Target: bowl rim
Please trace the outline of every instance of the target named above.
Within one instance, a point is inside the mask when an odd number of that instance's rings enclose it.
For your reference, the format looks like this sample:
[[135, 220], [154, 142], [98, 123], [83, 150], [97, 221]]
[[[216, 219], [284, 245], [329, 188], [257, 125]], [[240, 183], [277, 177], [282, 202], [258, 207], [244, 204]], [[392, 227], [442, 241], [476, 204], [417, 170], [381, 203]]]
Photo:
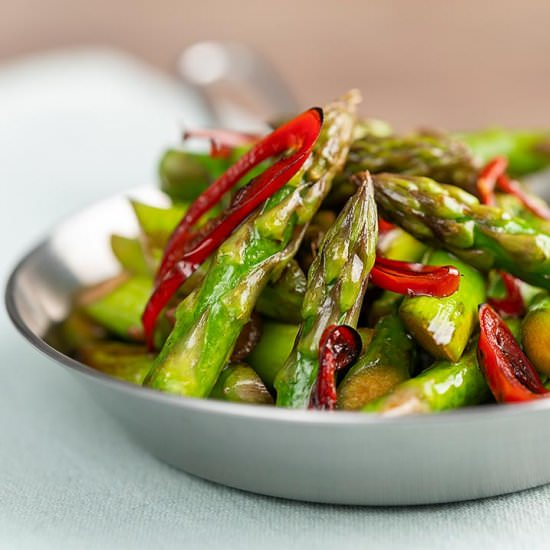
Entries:
[[144, 185], [99, 200], [67, 216], [55, 225], [47, 237], [32, 247], [24, 254], [11, 271], [6, 284], [4, 295], [5, 306], [12, 323], [21, 335], [36, 349], [54, 361], [99, 383], [111, 386], [115, 389], [134, 396], [166, 404], [211, 414], [220, 414], [279, 422], [324, 425], [360, 425], [377, 426], [443, 423], [447, 424], [461, 421], [492, 420], [513, 415], [542, 412], [550, 410], [550, 399], [540, 399], [532, 402], [503, 405], [484, 405], [426, 414], [418, 413], [400, 416], [368, 414], [355, 411], [323, 411], [290, 409], [273, 406], [234, 403], [204, 398], [194, 398], [170, 394], [151, 388], [140, 386], [114, 378], [90, 367], [72, 358], [46, 343], [44, 339], [34, 332], [23, 318], [16, 302], [16, 291], [19, 277], [30, 260], [42, 249], [46, 249], [57, 232], [74, 218], [88, 209], [108, 200], [127, 196], [135, 191], [144, 189]]

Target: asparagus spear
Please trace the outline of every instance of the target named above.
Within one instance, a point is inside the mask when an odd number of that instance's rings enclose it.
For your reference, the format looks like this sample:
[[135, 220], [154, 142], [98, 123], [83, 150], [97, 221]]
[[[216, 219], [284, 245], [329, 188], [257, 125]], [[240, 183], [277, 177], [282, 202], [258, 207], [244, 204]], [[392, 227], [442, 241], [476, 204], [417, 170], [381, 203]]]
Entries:
[[300, 323], [300, 312], [306, 287], [306, 278], [301, 268], [295, 260], [290, 260], [278, 279], [267, 284], [260, 295], [256, 304], [256, 311], [272, 319], [287, 323]]
[[550, 164], [550, 130], [512, 130], [501, 128], [491, 128], [475, 132], [458, 134], [455, 137], [468, 145], [482, 165], [496, 156], [504, 156], [508, 158], [509, 164], [508, 170], [512, 176], [522, 176], [539, 170]]
[[[497, 206], [512, 216], [520, 218], [526, 221], [542, 233], [550, 234], [550, 221], [542, 218], [536, 215], [523, 205], [523, 203], [514, 195], [506, 193], [496, 193], [495, 198], [496, 206]], [[538, 201], [541, 206], [546, 206], [544, 201], [538, 197], [530, 195], [531, 199]]]
[[456, 362], [461, 356], [477, 324], [477, 310], [479, 305], [485, 301], [485, 280], [479, 272], [468, 264], [459, 260], [452, 255], [442, 250], [432, 251], [427, 256], [425, 262], [431, 265], [454, 265], [460, 272], [461, 276], [459, 289], [453, 294], [445, 298], [435, 298], [427, 296], [408, 297], [403, 300], [399, 309], [400, 316], [409, 332], [421, 346], [437, 359], [445, 359]]
[[[401, 229], [397, 227], [379, 236], [377, 249], [378, 253], [385, 257], [390, 259], [408, 262], [417, 262], [421, 260], [427, 250], [427, 246], [410, 235]], [[378, 298], [372, 302], [369, 308], [368, 320], [370, 325], [373, 326], [383, 317], [396, 311], [397, 308], [403, 299], [402, 295], [390, 291], [384, 290]]]
[[421, 260], [428, 248], [425, 244], [416, 239], [408, 233], [397, 227], [395, 227], [379, 236], [377, 248], [378, 253], [384, 257], [390, 259], [408, 262], [417, 262]]
[[380, 174], [374, 177], [374, 185], [376, 201], [383, 216], [397, 224], [420, 240], [444, 247], [455, 255], [479, 269], [501, 268], [533, 285], [550, 289], [550, 236], [540, 232], [526, 221], [512, 217], [497, 207], [480, 205], [475, 197], [454, 186], [441, 185], [428, 178], [402, 176], [390, 174]]
[[141, 232], [142, 244], [146, 258], [151, 267], [152, 272], [155, 270], [162, 255], [165, 246], [172, 232], [179, 222], [186, 211], [187, 207], [182, 204], [168, 208], [163, 208], [149, 205], [131, 199], [131, 204], [139, 224]]
[[154, 388], [184, 395], [202, 397], [210, 393], [223, 367], [227, 362], [243, 325], [248, 321], [260, 293], [272, 276], [278, 275], [295, 253], [300, 243], [305, 228], [317, 210], [329, 189], [335, 173], [341, 169], [349, 148], [354, 124], [356, 108], [359, 98], [355, 91], [326, 108], [322, 131], [306, 164], [291, 181], [267, 201], [261, 210], [246, 221], [220, 246], [213, 259], [204, 281], [178, 307], [175, 326], [144, 383]]
[[103, 342], [95, 342], [84, 345], [78, 349], [76, 355], [79, 360], [88, 365], [104, 373], [124, 381], [140, 385], [151, 366], [154, 358], [153, 354], [148, 353], [145, 346], [112, 341], [107, 341]]
[[476, 353], [476, 345], [472, 345], [470, 350], [457, 362], [441, 361], [437, 362], [417, 376], [398, 385], [387, 395], [373, 401], [364, 407], [362, 411], [397, 415], [434, 412], [474, 405], [487, 401], [491, 395], [477, 362]]
[[350, 199], [332, 227], [327, 233], [320, 250], [309, 271], [307, 288], [302, 309], [302, 324], [292, 352], [275, 380], [278, 406], [304, 408], [309, 405], [312, 388], [318, 372], [318, 355], [320, 338], [327, 327], [334, 324], [356, 326], [368, 280], [369, 273], [374, 263], [377, 232], [377, 220], [370, 175], [362, 174], [363, 182], [356, 194]]
[[152, 278], [134, 276], [132, 277], [125, 277], [114, 282], [111, 288], [107, 287], [92, 291], [88, 290], [85, 295], [81, 295], [79, 301], [82, 306], [82, 311], [94, 321], [117, 336], [125, 340], [142, 340], [141, 314], [150, 294], [152, 286]]
[[45, 338], [50, 345], [62, 351], [66, 354], [70, 355], [74, 354], [76, 350], [89, 343], [104, 340], [107, 336], [107, 332], [105, 328], [91, 320], [79, 307], [73, 307], [66, 318], [61, 322], [52, 326]]
[[284, 364], [285, 361], [290, 354], [299, 329], [298, 325], [269, 321], [263, 323], [263, 331], [260, 340], [247, 359], [247, 361], [259, 375], [268, 388], [272, 389], [275, 377]]
[[[269, 321], [264, 323], [262, 335], [258, 343], [246, 360], [260, 376], [263, 381], [270, 390], [273, 389], [273, 384], [276, 376], [283, 366], [292, 351], [293, 345], [299, 330], [300, 326]], [[366, 349], [373, 337], [374, 330], [369, 328], [362, 327], [357, 329], [362, 341], [363, 349]]]
[[[230, 149], [227, 156], [214, 156], [210, 154], [191, 152], [179, 150], [169, 150], [165, 152], [159, 164], [159, 176], [161, 183], [161, 189], [166, 193], [176, 202], [180, 203], [194, 200], [211, 184], [231, 166], [249, 149], [251, 145], [240, 145]], [[249, 172], [245, 181], [239, 182], [238, 187], [261, 173], [266, 167], [266, 163], [262, 163]]]
[[372, 173], [388, 172], [418, 176], [428, 176], [438, 181], [459, 186], [475, 193], [476, 179], [478, 168], [468, 147], [461, 142], [441, 134], [415, 134], [407, 136], [378, 136], [370, 134], [353, 142], [343, 172], [336, 178], [334, 186], [327, 200], [327, 204], [336, 206], [345, 202], [354, 193], [354, 186], [350, 176], [366, 169]]
[[521, 339], [524, 350], [526, 354], [538, 371], [546, 376], [550, 376], [550, 297], [544, 293], [534, 299], [522, 323], [521, 330]]
[[188, 152], [179, 150], [167, 150], [160, 160], [158, 171], [162, 190], [177, 202], [194, 200], [218, 177], [230, 166], [229, 160], [221, 157], [213, 157], [209, 154]]
[[399, 383], [411, 377], [414, 344], [406, 332], [404, 326], [397, 316], [390, 315], [381, 319], [376, 326], [374, 336], [365, 352], [348, 372], [338, 388], [338, 407], [342, 409], [354, 410], [359, 409], [370, 401], [387, 393]]
[[146, 259], [142, 245], [138, 238], [129, 238], [119, 235], [113, 234], [110, 239], [112, 251], [124, 270], [132, 274], [152, 277], [152, 271]]
[[257, 404], [273, 404], [273, 399], [263, 382], [256, 372], [249, 366], [244, 363], [235, 363], [227, 366], [223, 369], [210, 395], [211, 398], [227, 401], [242, 403]]
[[301, 268], [307, 273], [316, 256], [326, 233], [334, 223], [336, 219], [336, 214], [330, 210], [320, 210], [313, 218], [305, 233], [303, 241], [297, 254], [297, 260]]
[[442, 134], [415, 134], [408, 136], [368, 137], [355, 141], [351, 146], [344, 170], [339, 179], [342, 179], [360, 171], [368, 170], [373, 173], [386, 172], [392, 172], [407, 175], [426, 176], [439, 181], [465, 188], [474, 188], [478, 169], [474, 162], [469, 148], [459, 141]]

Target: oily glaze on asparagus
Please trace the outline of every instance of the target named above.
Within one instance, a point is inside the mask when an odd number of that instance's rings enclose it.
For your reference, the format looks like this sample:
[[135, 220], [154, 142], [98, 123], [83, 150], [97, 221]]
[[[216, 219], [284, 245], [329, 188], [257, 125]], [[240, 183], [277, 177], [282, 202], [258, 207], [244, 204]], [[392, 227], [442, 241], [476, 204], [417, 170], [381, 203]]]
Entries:
[[431, 265], [453, 265], [459, 269], [461, 276], [459, 289], [453, 295], [443, 298], [436, 298], [427, 296], [409, 297], [405, 298], [399, 307], [399, 315], [410, 333], [420, 345], [435, 358], [456, 361], [461, 357], [477, 324], [477, 309], [479, 304], [485, 301], [486, 295], [484, 278], [476, 269], [443, 250], [429, 252], [424, 261]]
[[376, 325], [374, 335], [365, 352], [350, 369], [338, 388], [338, 408], [357, 411], [371, 401], [387, 393], [398, 384], [411, 377], [413, 366], [414, 344], [411, 337], [407, 333], [400, 319], [394, 315], [388, 315], [380, 320]]
[[372, 173], [389, 172], [415, 176], [426, 176], [438, 181], [459, 186], [474, 191], [478, 168], [475, 163], [471, 151], [464, 143], [442, 134], [416, 134], [408, 136], [397, 136], [377, 137], [371, 135], [355, 141], [352, 145], [343, 171], [338, 180], [347, 180], [349, 176], [360, 171], [368, 170]]
[[111, 235], [111, 249], [121, 268], [121, 274], [77, 293], [72, 312], [48, 335], [49, 342], [97, 370], [127, 382], [182, 395], [242, 403], [331, 410], [335, 408], [392, 414], [442, 411], [489, 401], [491, 392], [497, 402], [539, 399], [549, 395], [538, 373], [549, 376], [550, 208], [528, 186], [513, 179], [550, 165], [550, 132], [490, 130], [461, 134], [426, 132], [398, 135], [386, 123], [372, 119], [356, 120], [357, 95], [352, 93], [324, 109], [311, 108], [264, 136], [217, 129], [187, 130], [183, 138], [206, 139], [211, 153], [170, 149], [158, 166], [161, 186], [172, 203], [162, 208], [131, 200], [140, 230], [138, 235]]
[[325, 109], [322, 133], [306, 166], [279, 192], [269, 199], [263, 208], [226, 240], [218, 250], [203, 282], [178, 308], [175, 327], [162, 349], [145, 382], [149, 387], [183, 395], [202, 397], [210, 393], [223, 367], [227, 362], [240, 331], [249, 318], [260, 292], [274, 274], [292, 258], [299, 244], [305, 228], [319, 207], [330, 187], [332, 179], [345, 160], [351, 140], [358, 97], [357, 93], [350, 93], [341, 100], [330, 105]]
[[310, 401], [312, 388], [318, 371], [318, 350], [322, 334], [331, 324], [345, 324], [355, 327], [359, 316], [362, 299], [367, 286], [369, 273], [374, 263], [377, 229], [377, 220], [370, 175], [362, 174], [362, 182], [357, 192], [349, 201], [323, 241], [319, 254], [310, 268], [307, 287], [302, 309], [302, 324], [292, 352], [275, 380], [278, 407], [306, 408]]
[[388, 174], [380, 174], [373, 177], [376, 201], [383, 216], [397, 224], [420, 240], [444, 247], [455, 255], [479, 269], [501, 268], [533, 285], [550, 289], [550, 236], [541, 232], [522, 219], [512, 217], [499, 208], [481, 205], [475, 197], [454, 186], [442, 185], [428, 178], [403, 176]]
[[478, 365], [474, 346], [457, 362], [441, 361], [436, 363], [417, 376], [398, 385], [389, 394], [371, 402], [363, 408], [364, 412], [398, 415], [417, 413], [437, 412], [462, 407], [476, 405], [489, 399], [490, 392]]
[[521, 325], [521, 340], [526, 354], [540, 373], [550, 376], [550, 297], [545, 294], [541, 294], [534, 299]]

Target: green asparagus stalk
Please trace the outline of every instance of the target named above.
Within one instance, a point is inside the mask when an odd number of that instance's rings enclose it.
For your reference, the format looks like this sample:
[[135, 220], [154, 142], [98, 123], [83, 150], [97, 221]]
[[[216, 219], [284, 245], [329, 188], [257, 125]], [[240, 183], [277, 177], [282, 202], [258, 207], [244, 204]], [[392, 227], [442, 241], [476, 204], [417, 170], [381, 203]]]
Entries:
[[[263, 324], [262, 336], [256, 346], [248, 357], [247, 361], [259, 375], [267, 387], [272, 391], [275, 378], [278, 373], [284, 365], [291, 352], [299, 330], [299, 325], [297, 325], [268, 321]], [[369, 328], [361, 327], [357, 329], [362, 341], [363, 349], [366, 349], [372, 339], [374, 334], [374, 330]]]
[[336, 214], [330, 210], [320, 210], [313, 218], [305, 233], [304, 238], [297, 254], [297, 260], [303, 271], [307, 273], [317, 254], [326, 233], [334, 223], [336, 219]]
[[387, 395], [373, 401], [365, 406], [362, 410], [366, 412], [393, 415], [403, 415], [407, 414], [437, 412], [461, 407], [477, 405], [486, 401], [490, 398], [490, 392], [477, 362], [475, 343], [469, 351], [460, 358], [458, 362], [441, 361], [437, 362], [417, 376], [398, 385]]
[[210, 397], [215, 399], [239, 403], [260, 404], [273, 404], [273, 398], [259, 376], [251, 367], [244, 363], [235, 363], [227, 366], [223, 369], [210, 395]]
[[284, 365], [285, 361], [290, 354], [299, 329], [298, 325], [268, 321], [263, 323], [262, 337], [247, 359], [247, 361], [259, 375], [268, 388], [272, 389], [276, 375]]
[[357, 121], [354, 129], [353, 140], [354, 141], [368, 137], [383, 138], [391, 136], [393, 134], [393, 130], [390, 124], [386, 121], [380, 119], [368, 118], [362, 118]]
[[500, 268], [533, 285], [550, 289], [550, 236], [542, 233], [524, 220], [512, 217], [497, 207], [480, 205], [476, 198], [457, 187], [439, 184], [429, 178], [400, 176], [391, 174], [380, 174], [374, 177], [375, 197], [382, 215], [389, 220], [399, 225], [418, 239], [445, 248], [474, 267], [486, 271], [492, 268]]
[[104, 342], [95, 342], [84, 345], [78, 349], [76, 355], [79, 360], [88, 365], [104, 373], [124, 381], [136, 384], [141, 385], [153, 362], [154, 355], [147, 352], [145, 346], [118, 342], [106, 341]]
[[306, 278], [301, 268], [295, 260], [290, 260], [278, 279], [269, 282], [265, 287], [259, 296], [256, 306], [256, 311], [269, 318], [286, 323], [299, 323], [301, 318], [300, 313], [303, 299], [306, 287]]
[[510, 174], [515, 177], [535, 172], [550, 165], [550, 130], [513, 130], [501, 128], [491, 128], [475, 132], [458, 134], [455, 137], [467, 145], [481, 164], [485, 163], [495, 156], [504, 156], [508, 158]]
[[461, 142], [442, 134], [417, 134], [408, 136], [391, 136], [380, 138], [369, 136], [352, 144], [344, 170], [341, 176], [342, 178], [360, 171], [368, 170], [373, 173], [390, 172], [416, 176], [426, 176], [441, 182], [452, 184], [465, 188], [471, 188], [475, 184], [478, 168], [474, 162], [470, 150]]
[[407, 262], [419, 262], [429, 248], [426, 245], [398, 227], [395, 227], [379, 236], [377, 248], [378, 253], [384, 257], [389, 259]]
[[[162, 190], [178, 203], [186, 203], [195, 199], [245, 153], [251, 147], [248, 145], [241, 145], [232, 149], [227, 156], [214, 156], [210, 154], [176, 150], [169, 150], [165, 152], [159, 164], [159, 176]], [[237, 188], [258, 175], [266, 168], [266, 164], [262, 163], [249, 172], [244, 180], [238, 183]]]
[[[397, 227], [379, 236], [377, 249], [379, 254], [390, 259], [408, 262], [419, 262], [426, 252], [428, 247], [401, 229]], [[397, 308], [403, 299], [402, 295], [390, 291], [384, 290], [378, 298], [370, 305], [368, 317], [369, 325], [374, 326], [383, 317], [392, 313], [396, 312]]]
[[380, 320], [376, 326], [373, 338], [363, 354], [348, 372], [338, 388], [338, 408], [350, 410], [357, 410], [376, 398], [386, 394], [399, 383], [410, 378], [412, 372], [414, 345], [397, 315], [388, 315]]
[[275, 379], [278, 407], [305, 408], [309, 404], [312, 388], [318, 372], [318, 355], [320, 339], [327, 327], [334, 324], [344, 324], [356, 327], [370, 271], [374, 263], [377, 234], [377, 218], [370, 176], [362, 173], [363, 182], [354, 196], [350, 199], [332, 227], [327, 233], [320, 250], [309, 271], [307, 288], [302, 309], [302, 324], [292, 352]]
[[456, 361], [460, 358], [477, 324], [477, 316], [478, 306], [486, 300], [485, 278], [474, 268], [445, 251], [441, 250], [429, 252], [424, 262], [433, 265], [454, 265], [459, 271], [461, 276], [459, 288], [454, 294], [444, 298], [436, 298], [428, 296], [406, 297], [402, 302], [399, 309], [399, 314], [407, 329], [419, 344], [435, 358]]
[[508, 317], [503, 319], [509, 329], [516, 340], [521, 343], [521, 339], [522, 319], [515, 317]]
[[176, 202], [184, 202], [194, 200], [218, 177], [230, 166], [228, 158], [214, 157], [208, 154], [188, 152], [180, 150], [167, 150], [160, 160], [158, 171], [162, 190], [166, 193]]
[[110, 238], [112, 252], [119, 262], [123, 270], [135, 275], [152, 276], [152, 270], [146, 259], [141, 242], [136, 238], [129, 238], [114, 234]]
[[143, 248], [145, 252], [146, 258], [150, 265], [152, 271], [155, 271], [170, 236], [186, 211], [187, 206], [181, 205], [173, 206], [169, 208], [164, 208], [153, 206], [132, 200], [131, 204], [134, 211], [140, 227]]
[[[496, 206], [497, 206], [512, 216], [523, 219], [539, 231], [543, 233], [550, 234], [550, 221], [544, 219], [536, 215], [524, 206], [522, 202], [514, 195], [506, 193], [496, 193], [495, 196]], [[545, 202], [538, 197], [531, 195], [531, 199], [537, 201], [542, 206], [546, 206]]]
[[79, 299], [83, 312], [95, 322], [120, 338], [131, 341], [142, 340], [141, 315], [152, 289], [152, 278], [134, 276], [115, 280], [112, 288], [106, 287], [92, 291], [88, 290], [86, 296], [82, 295]]
[[368, 170], [373, 174], [387, 172], [418, 176], [427, 176], [440, 182], [457, 185], [474, 193], [478, 168], [468, 147], [461, 142], [442, 134], [432, 135], [416, 134], [408, 136], [397, 136], [393, 135], [381, 137], [370, 135], [355, 141], [352, 145], [343, 172], [337, 177], [332, 191], [327, 200], [327, 204], [342, 204], [354, 191], [350, 176], [358, 172]]
[[45, 338], [50, 345], [68, 355], [74, 354], [76, 350], [91, 342], [95, 342], [103, 340], [108, 336], [106, 329], [93, 321], [78, 307], [73, 307], [66, 318], [61, 322], [52, 326]]
[[296, 252], [306, 227], [329, 190], [333, 177], [342, 167], [350, 144], [359, 96], [355, 91], [325, 108], [322, 131], [306, 164], [290, 182], [266, 202], [262, 209], [246, 221], [220, 246], [213, 259], [204, 281], [177, 307], [175, 327], [163, 347], [145, 382], [150, 387], [183, 395], [203, 397], [210, 393], [223, 367], [227, 363], [241, 329], [249, 319], [259, 295], [269, 280], [280, 272]]
[[534, 299], [522, 323], [521, 330], [521, 339], [524, 350], [526, 354], [538, 371], [547, 376], [550, 376], [550, 297], [545, 294], [541, 294]]

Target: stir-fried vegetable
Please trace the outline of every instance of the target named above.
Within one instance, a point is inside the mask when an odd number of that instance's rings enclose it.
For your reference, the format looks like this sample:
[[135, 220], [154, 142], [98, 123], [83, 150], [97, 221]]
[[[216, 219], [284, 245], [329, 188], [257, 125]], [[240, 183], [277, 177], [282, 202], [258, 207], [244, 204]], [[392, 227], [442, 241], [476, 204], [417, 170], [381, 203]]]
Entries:
[[132, 200], [139, 228], [138, 235], [112, 235], [110, 245], [121, 274], [76, 293], [73, 309], [49, 336], [51, 343], [98, 371], [129, 383], [186, 396], [279, 407], [354, 410], [372, 414], [433, 413], [490, 402], [507, 403], [548, 397], [544, 383], [550, 371], [550, 208], [517, 178], [550, 166], [550, 133], [491, 129], [468, 134], [431, 132], [395, 134], [386, 122], [355, 118], [359, 95], [354, 90], [323, 109], [311, 108], [263, 137], [224, 130], [188, 130], [183, 139], [207, 140], [211, 151], [200, 153], [172, 148], [163, 155], [159, 167], [161, 188], [173, 202], [165, 209]]

